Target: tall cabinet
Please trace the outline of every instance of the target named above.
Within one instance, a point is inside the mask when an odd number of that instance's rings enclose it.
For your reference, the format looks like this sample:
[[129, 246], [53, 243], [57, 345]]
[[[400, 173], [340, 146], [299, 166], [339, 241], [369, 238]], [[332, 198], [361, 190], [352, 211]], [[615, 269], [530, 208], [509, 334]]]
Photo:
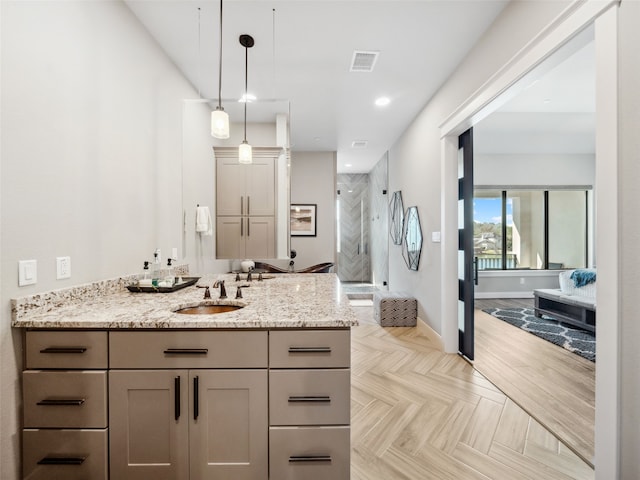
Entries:
[[278, 186], [276, 179], [276, 170], [277, 160], [282, 152], [282, 148], [260, 147], [253, 148], [253, 164], [239, 164], [238, 159], [237, 148], [214, 147], [216, 161], [216, 257], [222, 259], [255, 258], [274, 258], [276, 254], [276, 202]]

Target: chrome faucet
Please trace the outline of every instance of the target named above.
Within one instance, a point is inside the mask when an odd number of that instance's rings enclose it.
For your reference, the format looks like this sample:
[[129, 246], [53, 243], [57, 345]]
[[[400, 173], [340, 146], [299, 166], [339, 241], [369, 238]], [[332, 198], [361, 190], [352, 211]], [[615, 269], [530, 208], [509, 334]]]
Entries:
[[226, 289], [224, 284], [224, 280], [218, 280], [213, 284], [213, 288], [215, 288], [219, 287], [220, 289], [220, 299], [226, 299], [227, 297]]

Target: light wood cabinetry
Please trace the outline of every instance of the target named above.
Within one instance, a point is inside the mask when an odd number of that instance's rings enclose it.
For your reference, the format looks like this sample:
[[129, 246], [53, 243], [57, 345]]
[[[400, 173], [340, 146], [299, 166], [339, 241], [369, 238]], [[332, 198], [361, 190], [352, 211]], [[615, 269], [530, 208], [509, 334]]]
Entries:
[[282, 150], [278, 148], [254, 148], [253, 163], [248, 165], [238, 163], [237, 148], [215, 148], [216, 164], [216, 258], [274, 258], [276, 253], [276, 197], [277, 193], [276, 170], [277, 159]]
[[292, 330], [270, 332], [270, 376], [269, 387], [270, 409], [270, 460], [271, 478], [286, 480], [323, 480], [348, 479], [350, 474], [350, 330]]
[[[320, 479], [343, 480], [349, 479], [350, 355], [350, 333], [348, 329], [308, 329], [300, 330], [130, 330], [82, 332], [70, 331], [25, 331], [25, 364], [31, 368], [23, 372], [24, 396], [23, 468], [25, 479], [158, 480], [257, 480]], [[54, 360], [41, 357], [52, 354]], [[47, 362], [56, 368], [45, 368]]]
[[241, 259], [246, 258], [272, 258], [276, 252], [275, 237], [275, 217], [246, 217], [234, 216], [232, 217], [217, 217], [216, 224], [216, 239], [217, 243], [216, 254], [217, 258]]
[[107, 371], [107, 332], [27, 331], [25, 337], [25, 364], [27, 368], [23, 373], [23, 408], [24, 412], [23, 449], [23, 478], [31, 480], [43, 480], [108, 479]]
[[206, 331], [164, 332], [111, 332], [110, 337], [110, 351], [111, 365], [109, 386], [111, 467], [112, 477], [123, 480], [144, 478], [165, 479], [268, 479], [267, 435], [268, 431], [267, 383], [267, 331]]

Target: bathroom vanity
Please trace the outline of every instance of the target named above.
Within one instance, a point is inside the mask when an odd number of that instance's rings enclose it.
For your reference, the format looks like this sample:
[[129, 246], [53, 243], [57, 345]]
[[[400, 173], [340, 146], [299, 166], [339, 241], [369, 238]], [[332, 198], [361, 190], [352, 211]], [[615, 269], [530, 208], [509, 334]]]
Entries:
[[[236, 281], [232, 275], [222, 276], [230, 299], [218, 299], [219, 291], [211, 289], [211, 300], [202, 300], [204, 290], [193, 287], [167, 294], [128, 293], [125, 279], [13, 300], [13, 325], [24, 329], [25, 367], [23, 374], [24, 423], [23, 440], [23, 477], [31, 479], [260, 479], [349, 479], [350, 452], [350, 327], [357, 323], [334, 274], [275, 275], [261, 282]], [[180, 314], [178, 310], [200, 305], [227, 304], [238, 309], [216, 314]], [[240, 285], [243, 299], [233, 298]]]

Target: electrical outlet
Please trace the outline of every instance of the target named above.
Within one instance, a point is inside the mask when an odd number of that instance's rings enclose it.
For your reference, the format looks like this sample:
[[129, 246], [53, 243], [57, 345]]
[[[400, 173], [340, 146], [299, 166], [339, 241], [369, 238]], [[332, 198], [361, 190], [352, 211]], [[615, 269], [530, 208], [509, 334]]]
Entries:
[[64, 257], [56, 257], [56, 279], [65, 279], [71, 277], [71, 265], [69, 255]]

